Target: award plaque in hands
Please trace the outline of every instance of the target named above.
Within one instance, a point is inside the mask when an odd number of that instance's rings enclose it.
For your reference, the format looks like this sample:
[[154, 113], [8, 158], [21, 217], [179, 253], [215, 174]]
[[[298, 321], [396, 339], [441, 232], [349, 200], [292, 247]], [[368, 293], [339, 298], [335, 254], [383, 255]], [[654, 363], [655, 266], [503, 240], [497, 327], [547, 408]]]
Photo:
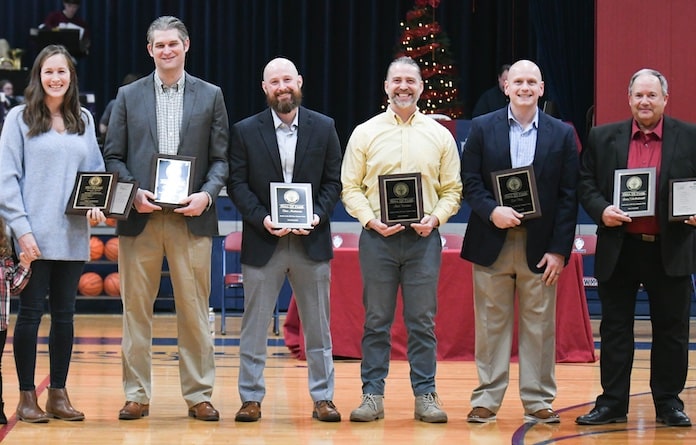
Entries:
[[696, 215], [696, 178], [690, 178], [686, 179], [678, 179], [670, 180], [669, 191], [669, 210], [668, 221], [681, 222], [687, 220], [691, 215]]
[[153, 165], [153, 178], [152, 191], [155, 195], [154, 203], [161, 206], [168, 207], [181, 207], [180, 202], [186, 198], [192, 193], [195, 158], [183, 156], [165, 155], [156, 155]]
[[290, 183], [270, 182], [271, 209], [271, 219], [275, 228], [305, 229], [309, 230], [313, 228], [312, 224], [314, 212], [313, 211], [312, 188], [311, 183]]
[[422, 178], [420, 172], [410, 173], [383, 175], [378, 176], [381, 216], [381, 221], [389, 226], [397, 224], [408, 226], [413, 223], [419, 223], [422, 219], [424, 215], [423, 205]]
[[104, 213], [108, 217], [120, 220], [124, 220], [127, 219], [134, 201], [138, 187], [138, 181], [118, 181], [116, 184], [114, 193], [110, 205]]
[[629, 217], [651, 216], [655, 215], [655, 202], [656, 170], [654, 166], [649, 168], [631, 169], [617, 169], [614, 173], [614, 196], [613, 205], [626, 213]]
[[524, 220], [541, 217], [542, 213], [540, 207], [533, 165], [523, 167], [496, 171], [491, 173], [494, 195], [498, 205], [510, 207], [519, 213], [524, 214]]
[[78, 172], [72, 192], [65, 211], [66, 214], [75, 214], [86, 215], [88, 210], [95, 207], [105, 211], [107, 210], [111, 202], [116, 187], [117, 177], [117, 173], [102, 172]]

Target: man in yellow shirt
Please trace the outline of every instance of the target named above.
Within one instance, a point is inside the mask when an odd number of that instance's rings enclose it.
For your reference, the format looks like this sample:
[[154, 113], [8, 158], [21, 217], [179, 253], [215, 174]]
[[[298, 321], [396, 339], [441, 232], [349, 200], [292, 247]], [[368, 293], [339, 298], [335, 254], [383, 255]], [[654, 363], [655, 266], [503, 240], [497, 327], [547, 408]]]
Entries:
[[[384, 87], [390, 103], [386, 111], [356, 127], [348, 143], [342, 166], [342, 200], [348, 213], [359, 220], [364, 229], [361, 233], [359, 255], [364, 290], [363, 298], [366, 314], [362, 344], [362, 403], [350, 416], [351, 421], [373, 421], [384, 417], [383, 400], [391, 347], [390, 336], [399, 286], [403, 295], [404, 319], [408, 335], [408, 353], [412, 388], [415, 396], [415, 419], [436, 424], [447, 422], [447, 414], [441, 409], [435, 386], [436, 356], [436, 340], [434, 332], [434, 318], [437, 307], [437, 289], [441, 258], [441, 243], [438, 227], [459, 210], [462, 190], [456, 142], [447, 129], [421, 113], [416, 106], [424, 87], [419, 67], [411, 58], [401, 57], [392, 62], [388, 69]], [[381, 219], [379, 176], [384, 175], [421, 173], [423, 215], [417, 222], [389, 224]]]

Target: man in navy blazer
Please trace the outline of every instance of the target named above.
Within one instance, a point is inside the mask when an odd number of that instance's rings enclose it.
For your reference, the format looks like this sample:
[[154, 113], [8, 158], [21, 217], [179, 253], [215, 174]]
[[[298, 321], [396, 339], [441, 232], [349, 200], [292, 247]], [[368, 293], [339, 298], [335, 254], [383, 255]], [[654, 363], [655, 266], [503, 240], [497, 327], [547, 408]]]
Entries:
[[[268, 63], [264, 69], [262, 86], [269, 108], [234, 125], [232, 129], [229, 159], [230, 177], [227, 187], [228, 193], [243, 218], [243, 229], [241, 258], [245, 292], [245, 304], [240, 337], [240, 368], [238, 384], [242, 405], [234, 420], [247, 422], [259, 420], [265, 391], [263, 374], [266, 358], [266, 341], [268, 329], [282, 284], [287, 276], [292, 287], [303, 329], [307, 354], [309, 389], [314, 405], [312, 416], [321, 421], [340, 421], [340, 415], [333, 403], [334, 387], [334, 370], [329, 322], [330, 260], [333, 256], [330, 228], [330, 216], [340, 195], [341, 150], [333, 119], [300, 106], [302, 79], [293, 63], [285, 58], [276, 58]], [[270, 182], [311, 184], [313, 207], [311, 228], [290, 228], [271, 220]]]
[[[642, 283], [648, 294], [653, 339], [650, 360], [650, 385], [658, 422], [671, 426], [691, 426], [691, 421], [684, 411], [684, 402], [678, 397], [685, 384], [688, 370], [690, 301], [692, 292], [691, 274], [696, 273], [696, 215], [684, 215], [677, 221], [669, 221], [670, 180], [696, 177], [696, 126], [663, 115], [668, 98], [668, 82], [660, 72], [650, 69], [641, 69], [634, 74], [629, 83], [628, 98], [633, 116], [630, 120], [595, 127], [589, 133], [587, 149], [583, 153], [578, 191], [582, 205], [598, 226], [594, 269], [602, 309], [600, 362], [602, 393], [589, 413], [576, 419], [577, 424], [590, 425], [626, 422], [629, 404], [630, 378], [634, 355], [633, 323], [637, 292]], [[655, 167], [657, 172], [655, 196], [655, 215], [631, 216], [614, 204], [614, 172], [618, 169]]]
[[[555, 329], [556, 285], [561, 272], [570, 255], [575, 230], [577, 211], [576, 187], [578, 163], [574, 133], [571, 127], [547, 115], [538, 109], [538, 101], [543, 93], [544, 87], [539, 68], [531, 61], [523, 60], [511, 65], [506, 83], [506, 92], [510, 99], [509, 107], [475, 118], [462, 155], [461, 166], [464, 196], [472, 209], [460, 256], [474, 263], [474, 295], [476, 330], [475, 351], [479, 382], [471, 397], [472, 409], [468, 416], [468, 422], [483, 423], [495, 420], [507, 388], [514, 319], [515, 290], [518, 294], [519, 329], [520, 394], [527, 422], [559, 423], [559, 417], [550, 406], [556, 395], [555, 369]], [[491, 173], [532, 165], [541, 216], [534, 218], [496, 200]]]
[[[218, 221], [214, 199], [226, 182], [228, 173], [227, 152], [229, 134], [228, 117], [221, 89], [184, 72], [185, 56], [190, 43], [186, 26], [176, 17], [164, 16], [155, 20], [148, 30], [148, 50], [155, 63], [155, 72], [119, 89], [107, 132], [104, 155], [107, 170], [117, 172], [120, 179], [138, 181], [138, 189], [128, 219], [118, 223], [119, 247], [119, 267], [123, 306], [123, 381], [126, 403], [119, 413], [119, 420], [133, 420], [148, 415], [152, 391], [151, 372], [152, 312], [159, 287], [163, 257], [167, 257], [176, 305], [181, 391], [189, 409], [188, 416], [201, 420], [219, 421], [219, 413], [210, 403], [215, 379], [214, 349], [208, 326], [212, 237], [218, 234]], [[190, 179], [192, 193], [182, 199], [176, 207], [163, 207], [154, 202], [153, 163], [158, 155], [177, 155], [195, 158]]]

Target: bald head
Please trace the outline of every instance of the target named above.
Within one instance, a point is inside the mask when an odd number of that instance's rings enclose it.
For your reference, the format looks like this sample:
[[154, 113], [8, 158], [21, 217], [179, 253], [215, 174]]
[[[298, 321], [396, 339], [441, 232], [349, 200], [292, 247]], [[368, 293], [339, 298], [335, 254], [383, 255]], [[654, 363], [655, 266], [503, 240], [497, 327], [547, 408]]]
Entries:
[[534, 63], [528, 60], [520, 60], [511, 65], [505, 85], [505, 94], [509, 96], [510, 102], [510, 108], [516, 119], [526, 122], [535, 115], [539, 99], [544, 94], [544, 85], [539, 67]]
[[268, 105], [280, 115], [288, 115], [284, 117], [290, 118], [294, 117], [295, 110], [301, 105], [302, 95], [301, 89], [303, 81], [294, 63], [285, 58], [275, 58], [268, 63], [264, 69], [263, 75], [262, 88], [266, 95]]

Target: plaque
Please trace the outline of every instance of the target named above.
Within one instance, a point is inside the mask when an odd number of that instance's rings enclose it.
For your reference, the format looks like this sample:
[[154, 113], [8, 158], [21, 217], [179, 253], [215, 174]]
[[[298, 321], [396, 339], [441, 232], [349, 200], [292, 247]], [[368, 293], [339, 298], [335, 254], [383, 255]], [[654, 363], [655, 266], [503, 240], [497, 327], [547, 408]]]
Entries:
[[105, 212], [106, 216], [114, 219], [123, 220], [127, 219], [133, 204], [138, 188], [138, 181], [118, 181], [116, 184], [114, 193], [109, 207]]
[[621, 210], [631, 217], [650, 216], [655, 215], [655, 202], [656, 170], [654, 166], [649, 168], [631, 169], [617, 169], [614, 173], [614, 196], [613, 205]]
[[66, 214], [77, 214], [86, 215], [88, 210], [95, 207], [104, 211], [109, 207], [114, 192], [117, 179], [117, 173], [111, 172], [78, 172], [72, 192], [65, 211]]
[[408, 226], [413, 223], [420, 223], [424, 215], [423, 205], [422, 182], [421, 172], [410, 173], [383, 175], [378, 176], [381, 216], [381, 221], [389, 226], [397, 224]]
[[676, 179], [670, 180], [669, 187], [669, 208], [668, 221], [685, 221], [691, 216], [696, 215], [696, 178], [689, 178], [687, 179]]
[[180, 202], [186, 198], [192, 193], [195, 158], [191, 157], [160, 154], [156, 156], [153, 165], [153, 179], [152, 190], [155, 195], [154, 203], [161, 206], [168, 207], [181, 207]]
[[314, 212], [313, 211], [312, 188], [311, 183], [292, 183], [270, 182], [271, 209], [271, 219], [275, 228], [305, 229], [309, 230], [313, 228], [312, 224]]
[[541, 217], [542, 213], [540, 207], [533, 166], [528, 166], [497, 171], [491, 173], [494, 195], [496, 200], [499, 205], [513, 208], [514, 210], [523, 215], [525, 220]]

